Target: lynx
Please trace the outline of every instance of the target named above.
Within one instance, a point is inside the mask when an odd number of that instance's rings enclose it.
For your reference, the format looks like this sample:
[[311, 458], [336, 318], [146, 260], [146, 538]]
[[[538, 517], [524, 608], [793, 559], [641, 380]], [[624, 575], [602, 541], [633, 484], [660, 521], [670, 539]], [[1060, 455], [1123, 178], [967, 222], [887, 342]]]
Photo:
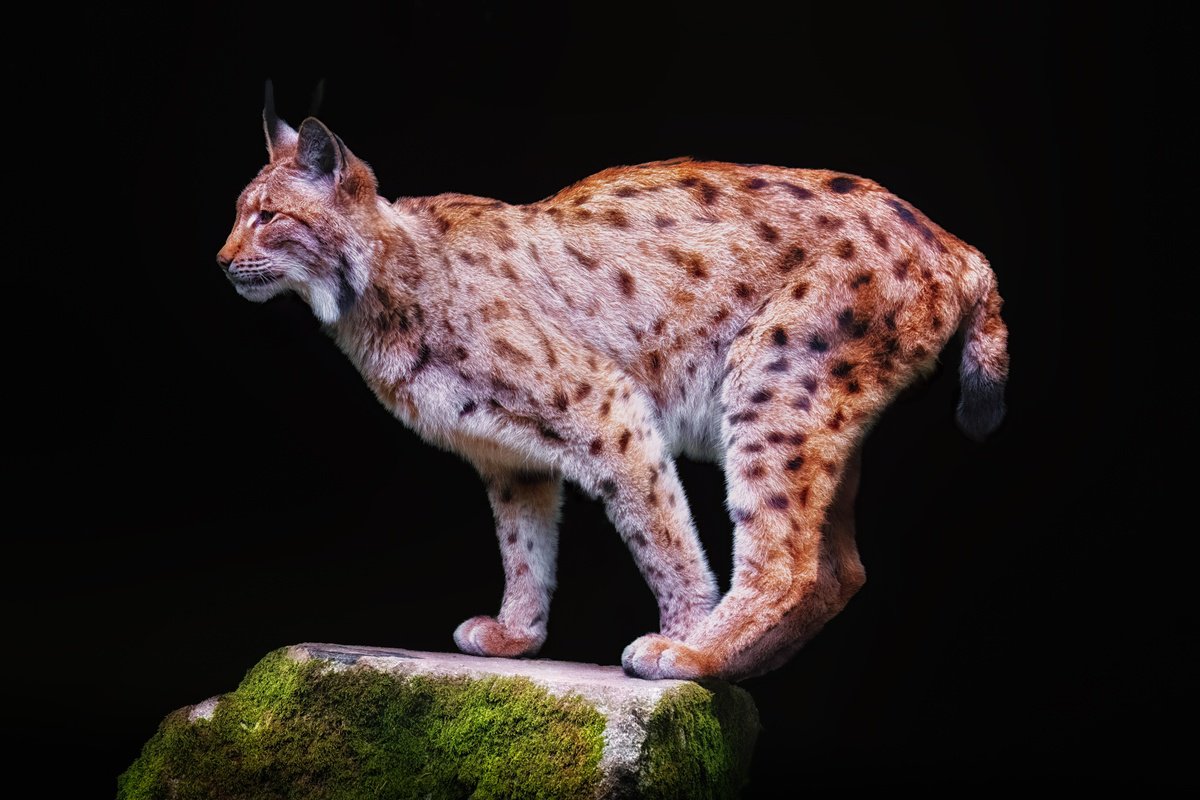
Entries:
[[[235, 226], [216, 260], [240, 295], [257, 303], [289, 290], [302, 297], [384, 406], [426, 441], [459, 454], [479, 471], [494, 513], [506, 583], [498, 615], [469, 618], [453, 633], [457, 647], [470, 654], [513, 657], [537, 653], [546, 637], [564, 479], [601, 500], [658, 602], [660, 631], [637, 638], [622, 652], [624, 670], [641, 678], [746, 678], [780, 667], [850, 600], [866, 579], [855, 544], [854, 508], [863, 437], [897, 392], [924, 373], [957, 330], [964, 334], [958, 423], [979, 440], [1000, 425], [1008, 360], [995, 277], [983, 255], [871, 180], [837, 172], [675, 159], [605, 170], [538, 202], [521, 205], [456, 193], [388, 201], [378, 195], [374, 172], [321, 122], [310, 116], [296, 130], [277, 117], [269, 88], [263, 116], [269, 161], [238, 197]], [[730, 590], [722, 597], [700, 544], [673, 458], [679, 453], [723, 467], [734, 534], [734, 565]]]

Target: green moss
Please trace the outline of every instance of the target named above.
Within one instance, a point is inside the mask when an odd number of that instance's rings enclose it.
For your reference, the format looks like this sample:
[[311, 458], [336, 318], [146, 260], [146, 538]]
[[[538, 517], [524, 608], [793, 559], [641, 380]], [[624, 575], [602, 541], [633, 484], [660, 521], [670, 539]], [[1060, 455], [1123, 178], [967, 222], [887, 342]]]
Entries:
[[358, 798], [550, 798], [591, 796], [597, 787], [605, 719], [580, 698], [556, 698], [524, 678], [457, 679], [391, 676], [362, 666], [333, 671], [325, 661], [294, 662], [281, 649], [265, 657], [232, 693], [223, 697], [211, 720], [188, 721], [186, 708], [168, 716], [135, 763], [117, 780], [119, 799], [219, 800], [223, 798], [354, 800]]
[[639, 796], [651, 800], [674, 798], [701, 800], [737, 797], [746, 780], [750, 757], [759, 728], [757, 712], [752, 701], [742, 688], [715, 682], [707, 685], [687, 684], [664, 696], [650, 717], [639, 772]]

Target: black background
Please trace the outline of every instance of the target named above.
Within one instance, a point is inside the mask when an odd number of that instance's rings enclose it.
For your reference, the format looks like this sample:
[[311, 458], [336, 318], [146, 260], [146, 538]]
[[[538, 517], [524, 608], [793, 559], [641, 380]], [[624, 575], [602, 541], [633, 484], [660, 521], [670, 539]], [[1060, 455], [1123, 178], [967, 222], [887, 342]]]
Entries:
[[[1011, 335], [1010, 417], [990, 443], [974, 446], [953, 427], [958, 347], [929, 385], [893, 406], [868, 441], [857, 522], [868, 585], [787, 667], [747, 683], [764, 721], [751, 793], [909, 784], [1143, 786], [1186, 782], [1192, 751], [1170, 724], [1184, 720], [1196, 621], [1175, 530], [1158, 518], [1169, 498], [1157, 466], [1178, 441], [1164, 435], [1191, 391], [1174, 387], [1160, 358], [1164, 317], [1185, 317], [1158, 255], [1168, 154], [1156, 131], [1172, 119], [1150, 99], [1169, 77], [1149, 15], [1000, 10], [983, 15], [898, 4], [879, 12], [848, 3], [771, 11], [743, 3], [709, 14], [689, 5], [515, 11], [496, 4], [409, 3], [387, 11], [229, 7], [150, 13], [106, 9], [44, 24], [41, 68], [17, 72], [12, 95], [9, 198], [25, 201], [26, 214], [10, 227], [4, 288], [9, 411], [5, 448], [7, 689], [9, 750], [53, 758], [52, 786], [78, 781], [103, 797], [168, 711], [228, 689], [269, 649], [307, 640], [446, 650], [461, 619], [497, 610], [502, 577], [483, 488], [464, 462], [426, 445], [389, 417], [297, 299], [252, 305], [237, 298], [213, 262], [232, 221], [235, 196], [266, 159], [259, 119], [263, 78], [274, 77], [281, 115], [298, 125], [318, 79], [327, 79], [320, 115], [378, 174], [385, 197], [459, 191], [527, 203], [606, 166], [677, 156], [839, 169], [878, 180], [986, 254], [998, 275]], [[654, 602], [598, 504], [572, 491], [566, 504], [557, 595], [544, 657], [612, 663], [627, 642], [656, 626]], [[683, 462], [680, 470], [713, 565], [727, 581], [731, 529], [716, 468]]]

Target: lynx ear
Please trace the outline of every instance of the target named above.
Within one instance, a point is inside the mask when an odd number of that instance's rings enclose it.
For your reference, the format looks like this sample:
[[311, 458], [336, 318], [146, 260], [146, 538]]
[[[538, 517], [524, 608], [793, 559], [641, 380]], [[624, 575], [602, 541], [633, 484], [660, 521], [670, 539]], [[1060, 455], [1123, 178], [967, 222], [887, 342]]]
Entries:
[[269, 159], [273, 161], [294, 151], [296, 147], [298, 138], [297, 132], [276, 115], [273, 86], [272, 80], [268, 79], [265, 84], [265, 90], [263, 120]]
[[296, 163], [315, 176], [323, 178], [336, 178], [344, 174], [347, 166], [347, 152], [342, 141], [322, 123], [314, 117], [308, 117], [301, 124], [298, 136]]

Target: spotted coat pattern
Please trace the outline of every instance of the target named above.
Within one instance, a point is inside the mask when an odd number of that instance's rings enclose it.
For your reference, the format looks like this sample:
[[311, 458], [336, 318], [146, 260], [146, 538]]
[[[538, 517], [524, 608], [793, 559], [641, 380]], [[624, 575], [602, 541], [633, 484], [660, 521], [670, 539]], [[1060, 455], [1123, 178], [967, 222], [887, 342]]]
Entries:
[[[467, 620], [454, 634], [460, 649], [475, 654], [513, 656], [536, 652], [546, 635], [563, 479], [600, 498], [659, 603], [661, 629], [628, 645], [621, 660], [629, 673], [647, 677], [745, 677], [778, 667], [843, 607], [865, 580], [854, 542], [853, 509], [862, 437], [896, 393], [923, 373], [956, 330], [965, 336], [959, 424], [979, 439], [999, 425], [1007, 366], [1006, 337], [994, 275], [982, 255], [873, 181], [836, 172], [677, 159], [605, 170], [536, 203], [521, 205], [457, 194], [384, 201], [369, 167], [320, 122], [310, 118], [294, 131], [269, 106], [265, 115], [270, 161], [240, 196], [234, 229], [218, 259], [241, 295], [257, 301], [289, 289], [303, 296], [383, 404], [427, 441], [458, 453], [479, 469], [494, 511], [507, 584], [499, 613]], [[702, 551], [673, 460], [678, 453], [714, 461], [725, 470], [736, 545], [731, 589], [722, 599]]]

